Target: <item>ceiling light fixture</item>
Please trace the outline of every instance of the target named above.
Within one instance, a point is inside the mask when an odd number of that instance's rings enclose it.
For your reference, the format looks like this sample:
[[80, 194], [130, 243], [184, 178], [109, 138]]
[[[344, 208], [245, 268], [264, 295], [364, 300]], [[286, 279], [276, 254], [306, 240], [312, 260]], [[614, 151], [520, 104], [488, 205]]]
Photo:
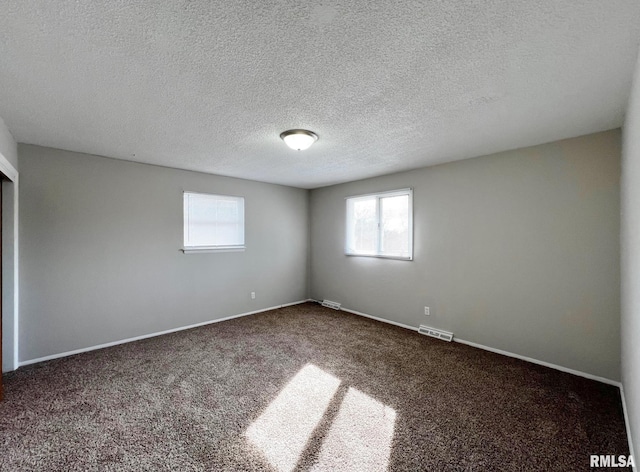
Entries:
[[318, 135], [310, 131], [302, 129], [294, 129], [285, 131], [280, 134], [280, 138], [292, 149], [297, 150], [304, 150], [310, 147], [314, 142], [318, 140]]

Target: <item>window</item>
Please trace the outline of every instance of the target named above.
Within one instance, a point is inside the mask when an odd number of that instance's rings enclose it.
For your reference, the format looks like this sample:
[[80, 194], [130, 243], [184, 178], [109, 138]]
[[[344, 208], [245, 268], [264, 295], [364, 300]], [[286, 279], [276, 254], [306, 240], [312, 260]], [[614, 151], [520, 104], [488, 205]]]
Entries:
[[240, 197], [184, 192], [184, 252], [206, 252], [244, 250], [244, 198]]
[[395, 191], [346, 198], [346, 255], [381, 257], [412, 260], [412, 189], [403, 189]]

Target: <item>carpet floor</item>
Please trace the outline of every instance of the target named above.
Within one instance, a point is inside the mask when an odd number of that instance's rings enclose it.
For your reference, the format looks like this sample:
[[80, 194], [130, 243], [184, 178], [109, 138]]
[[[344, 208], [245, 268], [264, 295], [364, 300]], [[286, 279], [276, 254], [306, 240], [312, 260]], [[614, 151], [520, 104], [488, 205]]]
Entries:
[[629, 454], [618, 388], [460, 344], [437, 340], [391, 325], [307, 303], [33, 365], [5, 375], [5, 401], [0, 404], [0, 471], [203, 471], [218, 470], [305, 471], [341, 470], [444, 471], [589, 470], [589, 454]]

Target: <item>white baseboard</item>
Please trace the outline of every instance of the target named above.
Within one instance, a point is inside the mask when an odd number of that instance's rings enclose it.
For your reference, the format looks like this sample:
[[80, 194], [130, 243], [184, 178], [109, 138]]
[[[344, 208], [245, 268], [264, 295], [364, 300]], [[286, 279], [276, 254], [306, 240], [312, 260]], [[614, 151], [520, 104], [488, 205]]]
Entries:
[[[461, 339], [454, 336], [453, 341], [506, 356], [515, 358], [554, 369], [614, 386], [621, 388], [621, 383], [617, 381], [579, 371], [558, 365], [498, 349]], [[417, 331], [419, 327], [414, 327], [386, 319], [342, 307], [341, 310], [354, 314], [365, 317], [411, 330]]]
[[106, 343], [56, 354], [46, 356], [19, 362], [18, 366], [24, 366], [41, 362], [60, 358], [82, 353], [101, 349], [113, 346], [141, 340], [162, 335], [203, 326], [210, 324], [216, 323], [263, 312], [304, 303], [311, 300], [307, 299], [271, 307], [217, 319], [171, 329]]
[[[619, 388], [620, 392], [629, 450], [630, 455], [635, 459], [636, 457], [634, 453], [629, 420], [623, 386], [621, 382], [590, 374], [554, 364], [491, 347], [454, 337], [453, 341], [473, 347], [477, 348], [540, 365], [550, 368], [614, 386]], [[341, 310], [354, 314], [411, 330], [417, 331], [418, 328], [389, 320], [342, 307]], [[633, 466], [633, 471], [637, 472], [637, 467]], [[315, 300], [308, 300], [313, 301], [318, 302]]]
[[[590, 374], [547, 362], [498, 349], [454, 337], [453, 341], [506, 356], [511, 357], [557, 370], [618, 387], [620, 392], [625, 424], [629, 447], [630, 455], [636, 457], [634, 453], [626, 402], [623, 386], [621, 382]], [[354, 314], [410, 330], [417, 331], [418, 328], [368, 314], [342, 307], [341, 310]], [[632, 469], [637, 472], [637, 467]], [[319, 302], [316, 300], [308, 300], [310, 301]]]
[[454, 341], [463, 344], [488, 351], [540, 365], [564, 372], [618, 387], [621, 388], [621, 382], [613, 380], [587, 373], [562, 366], [539, 360], [525, 356], [494, 348], [461, 339], [454, 336]]
[[379, 321], [396, 326], [415, 331], [419, 328], [407, 325], [397, 322], [374, 316], [364, 313], [349, 309], [342, 307], [339, 310], [344, 311], [360, 316], [372, 319]]
[[[626, 398], [624, 392], [624, 387], [621, 383], [620, 388], [620, 392], [622, 405], [627, 437], [628, 439], [629, 454], [637, 461], [634, 451], [633, 443], [631, 434], [630, 425], [626, 403]], [[637, 472], [637, 466], [634, 461], [634, 466], [633, 468], [634, 472]]]

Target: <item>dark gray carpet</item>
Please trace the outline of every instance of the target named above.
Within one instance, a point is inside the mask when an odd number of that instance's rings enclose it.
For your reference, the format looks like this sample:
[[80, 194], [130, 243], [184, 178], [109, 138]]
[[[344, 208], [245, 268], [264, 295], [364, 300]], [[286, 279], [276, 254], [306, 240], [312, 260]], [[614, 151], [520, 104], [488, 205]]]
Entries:
[[401, 328], [310, 304], [304, 304], [21, 368], [5, 376], [5, 400], [0, 406], [0, 470], [202, 471], [215, 470], [525, 470], [556, 471], [589, 470], [589, 454], [629, 454], [618, 388], [455, 343], [444, 343]]

